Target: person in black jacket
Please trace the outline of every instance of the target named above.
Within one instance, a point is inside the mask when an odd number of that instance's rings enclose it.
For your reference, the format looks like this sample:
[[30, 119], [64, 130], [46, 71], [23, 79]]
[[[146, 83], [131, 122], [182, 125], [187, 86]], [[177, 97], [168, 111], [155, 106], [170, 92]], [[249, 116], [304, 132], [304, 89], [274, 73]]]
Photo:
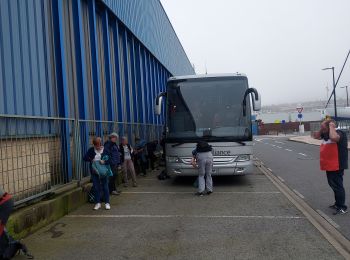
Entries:
[[203, 141], [199, 141], [196, 147], [196, 149], [192, 151], [193, 158], [191, 163], [194, 168], [198, 168], [198, 192], [195, 194], [202, 197], [205, 193], [209, 195], [213, 192], [213, 183], [211, 174], [213, 167], [213, 161], [212, 146], [207, 143], [208, 142]]
[[157, 149], [158, 141], [156, 140], [147, 144], [147, 151], [150, 164], [151, 170], [154, 171], [155, 169], [155, 163], [157, 158], [156, 157], [155, 153]]
[[109, 139], [104, 145], [104, 154], [107, 154], [109, 157], [108, 163], [110, 166], [113, 174], [114, 175], [109, 178], [109, 190], [111, 195], [120, 195], [120, 193], [117, 189], [116, 184], [116, 180], [118, 173], [118, 168], [119, 168], [121, 164], [120, 157], [120, 153], [118, 145], [118, 139], [119, 137], [117, 133], [114, 132], [109, 135]]
[[133, 157], [134, 152], [132, 146], [128, 143], [128, 139], [126, 137], [122, 137], [121, 140], [120, 148], [121, 156], [121, 160], [123, 169], [124, 177], [124, 187], [128, 187], [128, 173], [130, 173], [132, 179], [133, 185], [133, 187], [137, 187], [136, 176], [133, 160], [134, 155]]
[[147, 174], [147, 151], [146, 147], [147, 145], [146, 141], [137, 137], [135, 138], [135, 142], [136, 142], [134, 151], [135, 157], [135, 161], [137, 165], [140, 172], [139, 172], [141, 176], [146, 176]]

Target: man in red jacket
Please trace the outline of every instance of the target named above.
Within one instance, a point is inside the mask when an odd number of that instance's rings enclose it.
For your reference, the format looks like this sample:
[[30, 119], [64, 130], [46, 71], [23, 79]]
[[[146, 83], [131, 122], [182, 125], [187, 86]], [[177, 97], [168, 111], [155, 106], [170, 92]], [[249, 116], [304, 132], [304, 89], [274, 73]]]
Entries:
[[344, 170], [348, 168], [348, 145], [347, 136], [345, 132], [336, 129], [336, 124], [334, 120], [325, 120], [321, 125], [321, 130], [313, 134], [316, 139], [321, 139], [322, 143], [320, 147], [320, 167], [322, 171], [326, 171], [328, 183], [334, 192], [335, 203], [329, 207], [336, 210], [334, 215], [347, 213], [347, 207], [345, 204], [345, 190], [343, 184], [343, 180]]
[[12, 198], [11, 195], [5, 192], [0, 188], [0, 237], [3, 235], [4, 229], [8, 219], [12, 211], [14, 203]]

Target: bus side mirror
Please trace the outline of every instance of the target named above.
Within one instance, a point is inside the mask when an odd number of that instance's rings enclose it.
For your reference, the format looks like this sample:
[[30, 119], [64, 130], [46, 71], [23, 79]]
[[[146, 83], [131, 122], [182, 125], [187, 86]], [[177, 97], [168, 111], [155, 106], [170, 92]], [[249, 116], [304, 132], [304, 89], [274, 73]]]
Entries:
[[252, 103], [254, 112], [255, 111], [260, 111], [261, 109], [261, 100], [260, 96], [258, 92], [255, 88], [248, 88], [245, 93], [243, 101], [243, 116], [246, 116], [246, 99], [249, 94], [251, 94], [252, 98]]
[[253, 111], [260, 111], [261, 109], [261, 97], [257, 91], [252, 93], [252, 97]]
[[155, 101], [155, 114], [157, 115], [161, 115], [162, 104], [163, 98], [164, 96], [165, 98], [166, 94], [167, 93], [163, 92], [161, 93], [157, 96], [157, 97]]

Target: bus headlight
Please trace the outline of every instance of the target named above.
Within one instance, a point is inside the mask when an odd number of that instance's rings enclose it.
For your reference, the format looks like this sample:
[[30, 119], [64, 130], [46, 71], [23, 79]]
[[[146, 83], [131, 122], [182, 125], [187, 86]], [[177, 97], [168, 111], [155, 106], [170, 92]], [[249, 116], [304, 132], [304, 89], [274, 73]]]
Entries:
[[168, 163], [176, 163], [180, 162], [180, 158], [176, 156], [167, 156], [166, 158]]
[[251, 158], [249, 154], [245, 154], [243, 155], [239, 155], [236, 160], [236, 162], [242, 162], [249, 161]]

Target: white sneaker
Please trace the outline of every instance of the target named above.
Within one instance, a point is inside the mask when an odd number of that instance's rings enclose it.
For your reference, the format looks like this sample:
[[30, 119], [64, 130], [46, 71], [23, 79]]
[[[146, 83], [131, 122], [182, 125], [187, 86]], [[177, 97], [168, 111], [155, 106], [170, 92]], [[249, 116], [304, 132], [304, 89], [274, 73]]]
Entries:
[[101, 203], [97, 203], [94, 207], [93, 209], [95, 210], [99, 210], [101, 207]]
[[105, 204], [105, 209], [108, 210], [112, 209], [111, 208], [110, 204], [108, 203]]

